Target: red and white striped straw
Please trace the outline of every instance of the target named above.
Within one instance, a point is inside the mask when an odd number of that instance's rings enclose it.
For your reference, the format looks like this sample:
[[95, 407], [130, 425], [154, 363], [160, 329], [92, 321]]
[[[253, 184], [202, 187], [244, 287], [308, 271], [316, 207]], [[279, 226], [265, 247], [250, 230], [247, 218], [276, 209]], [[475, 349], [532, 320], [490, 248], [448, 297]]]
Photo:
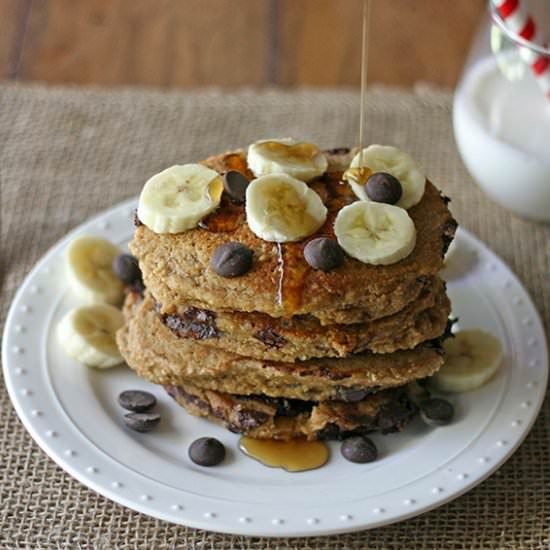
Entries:
[[[508, 30], [527, 41], [540, 46], [545, 46], [543, 37], [534, 19], [526, 10], [523, 0], [491, 0], [493, 4], [497, 9], [499, 14]], [[520, 53], [522, 58], [530, 67], [539, 85], [550, 100], [550, 57], [541, 54], [524, 46], [520, 46]]]

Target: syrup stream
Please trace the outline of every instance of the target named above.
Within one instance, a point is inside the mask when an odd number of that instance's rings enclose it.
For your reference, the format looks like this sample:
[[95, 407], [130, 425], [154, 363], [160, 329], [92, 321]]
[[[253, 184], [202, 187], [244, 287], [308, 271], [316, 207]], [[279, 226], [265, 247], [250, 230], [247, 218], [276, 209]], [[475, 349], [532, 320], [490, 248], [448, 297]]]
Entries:
[[370, 0], [363, 0], [362, 42], [361, 67], [361, 85], [360, 108], [359, 135], [359, 166], [362, 166], [362, 161], [364, 137], [364, 132], [366, 109], [366, 95], [368, 64], [368, 38], [370, 26]]

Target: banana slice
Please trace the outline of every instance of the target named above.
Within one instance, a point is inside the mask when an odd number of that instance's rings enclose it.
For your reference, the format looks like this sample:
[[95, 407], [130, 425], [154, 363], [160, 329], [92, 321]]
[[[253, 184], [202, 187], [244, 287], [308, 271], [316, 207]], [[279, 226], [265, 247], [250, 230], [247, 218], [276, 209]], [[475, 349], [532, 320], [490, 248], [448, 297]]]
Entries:
[[253, 180], [246, 189], [246, 214], [249, 227], [260, 239], [272, 242], [290, 242], [302, 239], [316, 232], [325, 222], [327, 215], [327, 210], [318, 194], [301, 181], [284, 174], [271, 174]]
[[79, 307], [67, 313], [63, 318], [58, 326], [57, 333], [61, 346], [69, 356], [86, 365], [102, 368], [108, 368], [124, 362], [116, 344], [115, 335], [118, 329], [122, 327], [124, 320], [122, 312], [113, 306], [105, 304], [98, 304], [94, 305]]
[[307, 182], [321, 175], [326, 171], [328, 164], [327, 159], [317, 146], [311, 143], [302, 143], [290, 138], [266, 140], [259, 141], [249, 146], [247, 158], [247, 163], [256, 177], [274, 173], [283, 173], [300, 180]]
[[[371, 145], [363, 150], [362, 159], [360, 165], [360, 153], [356, 154], [350, 165], [350, 169], [344, 174], [344, 178], [349, 182], [355, 194], [362, 200], [369, 200], [365, 188], [366, 179], [371, 173], [384, 172], [391, 174], [400, 181], [403, 193], [396, 205], [402, 208], [408, 209], [420, 202], [424, 193], [426, 179], [424, 174], [420, 171], [413, 158], [408, 154], [393, 146]], [[368, 168], [364, 177], [357, 176], [357, 169]]]
[[180, 233], [196, 227], [199, 221], [218, 207], [220, 202], [223, 189], [223, 181], [220, 175], [215, 171], [199, 164], [174, 165], [150, 178], [146, 183], [140, 195], [138, 207], [138, 217], [147, 227], [156, 233]]
[[441, 392], [464, 392], [473, 390], [483, 385], [494, 376], [502, 361], [503, 355], [499, 340], [491, 334], [481, 330], [462, 330], [452, 338], [447, 339], [443, 344], [446, 354], [445, 362], [439, 371], [430, 378], [430, 385]]
[[73, 240], [68, 247], [66, 255], [66, 261], [69, 284], [77, 296], [88, 303], [105, 303], [117, 305], [123, 300], [123, 284], [112, 271], [112, 260], [121, 253], [120, 249], [107, 240], [102, 238], [90, 236], [82, 236]]
[[394, 263], [408, 256], [414, 248], [416, 243], [416, 231], [413, 221], [404, 209], [391, 205], [374, 202], [358, 201], [341, 209], [336, 218], [334, 225], [335, 234], [340, 245], [350, 256], [359, 260], [364, 263], [379, 265], [386, 265]]

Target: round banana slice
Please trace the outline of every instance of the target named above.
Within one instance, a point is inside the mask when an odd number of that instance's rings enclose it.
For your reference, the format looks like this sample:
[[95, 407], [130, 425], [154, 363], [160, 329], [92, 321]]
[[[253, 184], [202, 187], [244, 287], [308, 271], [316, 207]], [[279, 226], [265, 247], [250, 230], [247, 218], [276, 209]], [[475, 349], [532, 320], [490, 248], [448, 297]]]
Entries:
[[388, 265], [396, 262], [408, 256], [414, 249], [416, 242], [416, 231], [413, 221], [404, 209], [391, 205], [375, 202], [357, 201], [341, 209], [336, 218], [334, 225], [335, 234], [340, 245], [350, 256], [364, 263], [376, 265]]
[[124, 323], [124, 318], [122, 312], [113, 306], [105, 304], [97, 304], [95, 305], [79, 307], [67, 313], [58, 325], [57, 333], [60, 345], [69, 356], [86, 365], [102, 368], [109, 368], [124, 362], [117, 346], [115, 336], [117, 331]]
[[350, 164], [350, 170], [344, 176], [350, 184], [355, 194], [362, 200], [369, 200], [365, 188], [366, 181], [359, 181], [353, 175], [353, 170], [366, 167], [370, 173], [383, 172], [391, 174], [400, 181], [403, 193], [396, 205], [402, 208], [408, 209], [420, 202], [424, 194], [426, 178], [424, 174], [420, 171], [413, 158], [408, 154], [392, 146], [372, 145], [363, 149], [362, 160], [358, 152]]
[[497, 338], [491, 334], [481, 330], [462, 330], [446, 340], [443, 345], [446, 355], [444, 364], [439, 371], [430, 378], [430, 385], [441, 392], [464, 392], [476, 389], [488, 382], [494, 375], [501, 364], [503, 356], [501, 344]]
[[90, 236], [82, 236], [75, 239], [69, 244], [66, 255], [66, 262], [69, 284], [77, 296], [87, 303], [105, 303], [117, 305], [123, 300], [123, 284], [112, 270], [113, 259], [121, 253], [120, 249], [106, 239]]
[[256, 177], [274, 173], [283, 173], [300, 180], [307, 182], [321, 175], [326, 171], [328, 164], [327, 159], [317, 146], [311, 143], [299, 142], [291, 138], [276, 139], [259, 141], [249, 146], [247, 158], [247, 163]]
[[196, 227], [199, 221], [209, 214], [219, 206], [223, 189], [223, 181], [220, 175], [215, 171], [199, 164], [174, 165], [150, 178], [146, 183], [140, 195], [138, 207], [138, 216], [141, 222], [156, 233], [180, 233]]
[[327, 210], [318, 194], [301, 181], [284, 174], [271, 174], [253, 180], [246, 189], [246, 214], [248, 224], [253, 233], [263, 240], [282, 243], [300, 240], [316, 232], [325, 222], [327, 215]]

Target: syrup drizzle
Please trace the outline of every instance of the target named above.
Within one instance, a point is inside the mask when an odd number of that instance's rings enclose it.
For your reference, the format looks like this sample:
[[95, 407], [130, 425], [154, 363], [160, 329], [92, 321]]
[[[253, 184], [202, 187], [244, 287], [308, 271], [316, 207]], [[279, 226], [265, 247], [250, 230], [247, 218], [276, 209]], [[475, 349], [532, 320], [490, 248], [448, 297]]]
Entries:
[[245, 212], [243, 204], [238, 204], [228, 199], [223, 194], [221, 203], [218, 209], [198, 223], [199, 227], [200, 227], [214, 233], [233, 232], [244, 223], [245, 217]]
[[292, 316], [299, 308], [301, 304], [303, 291], [307, 275], [312, 269], [303, 258], [303, 249], [306, 243], [302, 242], [300, 243], [277, 243], [278, 267], [280, 272], [278, 290], [278, 302], [283, 308], [285, 315]]
[[318, 193], [328, 210], [327, 218], [323, 226], [314, 234], [304, 241], [295, 243], [277, 243], [276, 248], [278, 259], [279, 280], [277, 293], [278, 303], [282, 306], [285, 316], [291, 316], [297, 312], [302, 304], [303, 293], [308, 274], [313, 270], [305, 260], [303, 254], [304, 247], [310, 240], [322, 236], [334, 238], [334, 230], [333, 226], [336, 216], [340, 209], [357, 199], [348, 184], [341, 183], [341, 172], [328, 173], [311, 183], [310, 187]]

